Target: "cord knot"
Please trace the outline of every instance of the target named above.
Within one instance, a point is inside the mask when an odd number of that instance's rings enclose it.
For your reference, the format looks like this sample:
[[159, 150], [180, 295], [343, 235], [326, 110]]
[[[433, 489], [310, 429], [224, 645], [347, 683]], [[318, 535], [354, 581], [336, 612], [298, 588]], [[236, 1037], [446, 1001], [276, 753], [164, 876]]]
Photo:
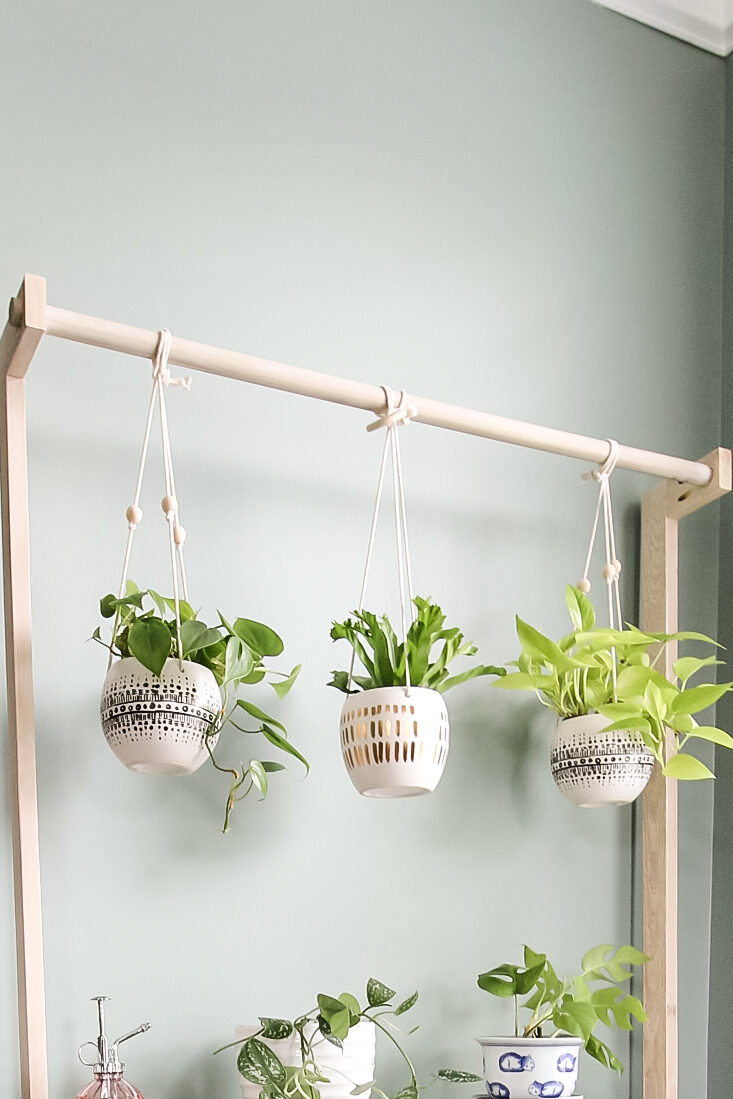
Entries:
[[618, 462], [619, 454], [619, 445], [617, 441], [613, 439], [608, 439], [609, 450], [605, 459], [599, 464], [597, 469], [582, 474], [582, 480], [594, 480], [599, 483], [605, 478], [609, 478], [614, 471]]
[[163, 387], [178, 386], [190, 391], [192, 383], [192, 377], [188, 376], [176, 378], [172, 378], [168, 366], [168, 360], [170, 352], [172, 339], [171, 332], [167, 329], [161, 329], [159, 335], [159, 340], [154, 354], [152, 376], [155, 381], [160, 381]]
[[408, 402], [406, 390], [401, 390], [396, 404], [393, 390], [389, 386], [383, 385], [381, 387], [385, 395], [386, 405], [386, 410], [378, 414], [378, 418], [367, 426], [366, 430], [370, 432], [383, 428], [389, 428], [408, 423], [419, 415], [416, 407]]

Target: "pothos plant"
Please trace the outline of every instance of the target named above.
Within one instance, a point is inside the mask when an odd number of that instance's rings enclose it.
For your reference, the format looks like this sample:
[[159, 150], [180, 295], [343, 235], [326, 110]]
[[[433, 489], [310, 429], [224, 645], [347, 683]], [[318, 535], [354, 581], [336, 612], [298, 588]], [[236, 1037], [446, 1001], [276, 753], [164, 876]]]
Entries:
[[[283, 699], [293, 685], [302, 667], [297, 664], [288, 674], [265, 665], [265, 658], [280, 655], [284, 649], [282, 638], [267, 625], [241, 616], [231, 623], [219, 612], [217, 625], [207, 625], [186, 600], [180, 599], [179, 604], [182, 659], [195, 662], [210, 670], [221, 690], [222, 704], [220, 713], [206, 734], [206, 746], [215, 769], [232, 776], [226, 803], [223, 832], [228, 832], [232, 808], [254, 790], [267, 797], [270, 773], [286, 769], [281, 762], [253, 759], [237, 768], [220, 765], [214, 756], [212, 740], [227, 723], [248, 736], [260, 734], [267, 743], [300, 761], [308, 772], [309, 762], [290, 741], [285, 726], [248, 699], [234, 697], [240, 688], [267, 681], [279, 698]], [[159, 676], [167, 659], [178, 654], [174, 600], [151, 589], [141, 590], [129, 579], [125, 596], [120, 599], [109, 593], [99, 601], [102, 618], [113, 620], [111, 641], [105, 641], [98, 626], [92, 636], [116, 657], [134, 657], [154, 675]], [[256, 727], [242, 727], [234, 717], [254, 719]]]
[[[533, 691], [542, 703], [564, 719], [596, 712], [609, 719], [605, 731], [637, 730], [667, 776], [679, 779], [714, 778], [713, 772], [699, 759], [682, 751], [694, 739], [702, 740], [733, 749], [733, 737], [715, 726], [697, 724], [694, 715], [716, 703], [733, 685], [705, 682], [690, 686], [690, 681], [705, 668], [723, 663], [713, 653], [702, 657], [682, 656], [673, 663], [674, 679], [668, 679], [657, 666], [668, 644], [691, 641], [717, 646], [714, 640], [701, 633], [682, 631], [671, 634], [642, 631], [629, 624], [621, 630], [597, 627], [594, 609], [588, 597], [573, 586], [566, 586], [566, 601], [574, 630], [554, 642], [517, 616], [516, 627], [522, 650], [519, 658], [508, 666], [517, 668], [493, 685], [504, 689]], [[667, 729], [673, 754], [666, 759]]]
[[[610, 1029], [632, 1030], [632, 1017], [642, 1023], [648, 1020], [640, 999], [631, 995], [622, 987], [633, 976], [629, 966], [641, 966], [650, 958], [632, 946], [615, 947], [609, 944], [602, 944], [590, 950], [582, 959], [580, 973], [571, 978], [560, 978], [546, 956], [524, 946], [524, 966], [503, 964], [478, 976], [478, 986], [492, 995], [514, 1000], [514, 1036], [542, 1038], [569, 1035], [581, 1038], [586, 1051], [603, 1065], [621, 1073], [624, 1067], [611, 1049], [593, 1033], [600, 1022]], [[530, 1018], [522, 1025], [519, 1019], [520, 1010], [529, 1010]], [[520, 997], [528, 997], [521, 1005]]]
[[[245, 1079], [259, 1086], [265, 1099], [320, 1099], [319, 1085], [330, 1082], [325, 1069], [319, 1065], [319, 1046], [326, 1042], [341, 1048], [351, 1029], [364, 1020], [372, 1022], [389, 1039], [399, 1052], [408, 1074], [408, 1083], [394, 1095], [391, 1099], [417, 1099], [419, 1087], [415, 1068], [400, 1040], [401, 1032], [388, 1017], [397, 1018], [409, 1011], [419, 999], [417, 991], [394, 1007], [390, 1004], [396, 993], [381, 982], [370, 977], [366, 987], [366, 1003], [362, 1006], [356, 996], [350, 993], [343, 993], [337, 997], [318, 993], [316, 1006], [291, 1021], [286, 1019], [261, 1017], [259, 1030], [252, 1036], [220, 1048], [216, 1054], [235, 1045], [240, 1046], [237, 1062], [238, 1070]], [[296, 1033], [300, 1048], [300, 1058], [298, 1064], [286, 1065], [263, 1039], [276, 1040], [287, 1038]], [[352, 1095], [359, 1095], [372, 1090], [382, 1099], [390, 1098], [371, 1081], [350, 1081], [353, 1085]]]
[[366, 610], [352, 612], [354, 617], [333, 624], [330, 635], [334, 641], [344, 639], [348, 641], [367, 674], [354, 674], [350, 684], [348, 671], [333, 671], [333, 678], [329, 685], [347, 694], [368, 689], [406, 685], [405, 660], [407, 656], [411, 686], [428, 687], [444, 693], [451, 688], [472, 678], [488, 675], [504, 676], [505, 668], [479, 664], [451, 676], [449, 666], [456, 658], [475, 656], [478, 647], [464, 640], [464, 634], [456, 627], [446, 628], [444, 615], [440, 607], [429, 599], [417, 596], [414, 600], [417, 613], [407, 632], [406, 646], [400, 642], [394, 629], [386, 615], [378, 616]]
[[[366, 1003], [362, 1006], [357, 997], [350, 993], [343, 993], [336, 997], [318, 993], [316, 1006], [291, 1021], [283, 1018], [259, 1017], [260, 1027], [252, 1036], [227, 1044], [214, 1052], [219, 1053], [234, 1046], [240, 1046], [237, 1061], [238, 1071], [248, 1081], [258, 1086], [264, 1099], [320, 1099], [320, 1085], [332, 1082], [326, 1072], [338, 1071], [330, 1067], [327, 1071], [319, 1063], [319, 1048], [327, 1042], [341, 1049], [350, 1031], [362, 1021], [372, 1022], [390, 1041], [399, 1053], [408, 1075], [408, 1082], [390, 1097], [374, 1081], [347, 1081], [353, 1085], [350, 1094], [356, 1096], [372, 1092], [382, 1099], [418, 1099], [418, 1093], [439, 1079], [462, 1083], [478, 1081], [482, 1078], [472, 1073], [447, 1068], [434, 1074], [428, 1086], [419, 1084], [415, 1067], [401, 1041], [403, 1032], [392, 1021], [408, 1012], [419, 1001], [417, 991], [394, 1007], [391, 1003], [397, 992], [371, 977], [366, 984]], [[265, 1040], [281, 1040], [297, 1034], [300, 1054], [297, 1064], [285, 1065]], [[415, 1027], [406, 1033], [412, 1034], [419, 1028]]]

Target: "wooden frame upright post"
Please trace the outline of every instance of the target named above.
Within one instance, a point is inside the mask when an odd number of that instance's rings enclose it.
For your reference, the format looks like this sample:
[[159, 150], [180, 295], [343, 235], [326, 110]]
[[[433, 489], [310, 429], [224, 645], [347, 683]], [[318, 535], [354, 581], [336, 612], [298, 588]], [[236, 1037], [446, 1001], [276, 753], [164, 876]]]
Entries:
[[0, 402], [2, 409], [0, 464], [2, 472], [2, 522], [4, 569], [4, 603], [11, 811], [13, 854], [20, 1053], [22, 1099], [48, 1099], [44, 979], [32, 672], [31, 589], [25, 399], [25, 375], [45, 329], [45, 279], [27, 275], [22, 286], [23, 320], [20, 327], [7, 326], [0, 341]]
[[[676, 780], [666, 780], [657, 766], [643, 797], [643, 927], [644, 949], [651, 959], [644, 967], [644, 1000], [649, 1018], [643, 1029], [643, 1099], [678, 1099], [678, 801]], [[661, 481], [644, 496], [642, 503], [642, 628], [654, 632], [672, 633], [678, 631], [678, 521], [731, 490], [731, 452], [720, 448], [701, 460], [714, 470], [709, 484], [695, 488], [672, 481]], [[676, 655], [676, 645], [667, 647], [661, 672], [670, 678]]]

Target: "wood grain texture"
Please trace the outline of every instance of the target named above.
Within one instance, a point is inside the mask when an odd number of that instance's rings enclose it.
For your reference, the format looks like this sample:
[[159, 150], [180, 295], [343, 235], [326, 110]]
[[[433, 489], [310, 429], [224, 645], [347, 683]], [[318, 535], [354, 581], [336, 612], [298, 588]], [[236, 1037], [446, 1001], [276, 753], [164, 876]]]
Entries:
[[732, 483], [732, 474], [731, 451], [720, 446], [700, 460], [711, 467], [712, 475], [708, 485], [696, 486], [675, 481], [667, 481], [667, 513], [669, 517], [678, 520], [689, 515], [731, 491]]
[[[643, 797], [643, 917], [644, 951], [652, 957], [644, 968], [644, 1000], [650, 1021], [644, 1026], [643, 1049], [644, 1099], [678, 1099], [678, 783], [665, 780], [657, 766]], [[700, 487], [673, 481], [662, 481], [645, 495], [642, 504], [642, 629], [671, 633], [678, 630], [678, 521], [731, 491], [731, 450], [718, 448], [700, 460], [712, 468], [710, 483]], [[669, 645], [660, 670], [671, 679], [677, 646]]]
[[[678, 1027], [677, 1023], [678, 979], [677, 936], [678, 896], [677, 856], [678, 850], [677, 782], [666, 780], [656, 765], [653, 775], [643, 795], [643, 922], [644, 950], [651, 958], [644, 968], [644, 1002], [649, 1018], [643, 1029], [643, 1099], [678, 1099]], [[678, 521], [669, 517], [669, 482], [661, 482], [642, 499], [642, 628], [656, 632], [675, 632], [678, 627]], [[664, 659], [663, 674], [671, 676], [676, 646], [669, 645]]]
[[36, 775], [31, 639], [30, 568], [26, 431], [24, 377], [44, 331], [45, 285], [42, 279], [27, 276], [20, 294], [26, 307], [25, 322], [19, 328], [8, 324], [0, 340], [0, 403], [2, 410], [0, 449], [6, 662], [8, 702], [8, 737], [13, 855], [21, 1079], [22, 1099], [47, 1099], [48, 1091]]

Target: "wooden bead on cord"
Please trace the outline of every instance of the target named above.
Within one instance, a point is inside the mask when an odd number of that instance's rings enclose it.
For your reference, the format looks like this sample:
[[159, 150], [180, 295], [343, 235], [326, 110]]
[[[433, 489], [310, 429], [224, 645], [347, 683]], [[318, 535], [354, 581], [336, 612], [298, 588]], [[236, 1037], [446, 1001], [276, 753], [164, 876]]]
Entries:
[[167, 494], [161, 501], [161, 506], [164, 513], [168, 516], [177, 512], [178, 507], [178, 503], [175, 497]]
[[603, 566], [602, 574], [605, 580], [610, 583], [616, 578], [617, 574], [616, 569], [613, 563], [609, 562]]
[[173, 529], [173, 536], [175, 544], [179, 546], [182, 546], [186, 539], [186, 533], [185, 528], [178, 524], [176, 524]]
[[129, 524], [135, 528], [142, 520], [143, 516], [143, 512], [141, 508], [135, 505], [130, 505], [127, 509], [125, 514]]
[[577, 582], [576, 587], [581, 593], [586, 594], [590, 593], [591, 587], [591, 583], [589, 579], [583, 578]]

